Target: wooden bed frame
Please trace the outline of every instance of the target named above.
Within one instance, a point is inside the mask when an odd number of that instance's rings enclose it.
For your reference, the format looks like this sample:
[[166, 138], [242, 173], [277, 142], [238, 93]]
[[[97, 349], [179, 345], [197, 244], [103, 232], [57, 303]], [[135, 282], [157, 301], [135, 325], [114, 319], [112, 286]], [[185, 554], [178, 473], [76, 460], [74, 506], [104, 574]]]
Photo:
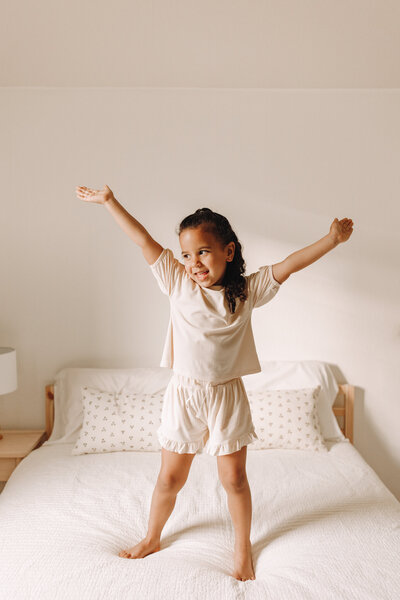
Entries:
[[[332, 409], [338, 421], [339, 426], [345, 437], [353, 444], [353, 428], [354, 406], [354, 386], [347, 384], [338, 384], [339, 390]], [[45, 387], [45, 395], [46, 403], [45, 407], [46, 421], [46, 428], [47, 440], [50, 437], [54, 423], [54, 384], [50, 384]]]

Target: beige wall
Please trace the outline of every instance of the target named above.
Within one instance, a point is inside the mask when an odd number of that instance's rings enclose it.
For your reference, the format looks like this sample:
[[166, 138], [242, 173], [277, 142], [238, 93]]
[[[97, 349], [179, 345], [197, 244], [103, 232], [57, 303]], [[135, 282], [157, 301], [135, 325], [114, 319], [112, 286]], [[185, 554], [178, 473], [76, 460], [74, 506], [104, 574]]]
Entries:
[[398, 228], [400, 93], [367, 91], [101, 90], [2, 90], [1, 94], [3, 183], [1, 277], [1, 343], [18, 349], [19, 390], [1, 399], [1, 427], [39, 427], [44, 424], [43, 390], [58, 369], [67, 366], [151, 366], [159, 363], [170, 308], [140, 252], [102, 206], [85, 203], [75, 198], [75, 185], [110, 186], [122, 204], [164, 245], [179, 250], [175, 227], [185, 215], [205, 205], [227, 216], [243, 244], [248, 273], [267, 263], [272, 263], [326, 235], [333, 218], [351, 217], [355, 225], [352, 238], [305, 269], [289, 277], [272, 303], [252, 313], [256, 340], [261, 359], [318, 359], [337, 365], [338, 379], [356, 385], [355, 445], [392, 491], [400, 496], [398, 473], [400, 450], [398, 441], [399, 405], [399, 243]]
[[398, 0], [116, 0], [102, 0], [62, 3], [51, 0], [41, 0], [40, 5], [26, 0], [2, 0], [2, 17], [0, 24], [1, 86], [51, 86], [64, 87], [105, 86], [255, 88], [384, 88], [400, 86], [400, 4]]
[[92, 12], [80, 5], [53, 12], [53, 3], [43, 4], [42, 19], [7, 2], [10, 17], [1, 39], [7, 67], [2, 70], [0, 94], [1, 242], [0, 265], [0, 345], [17, 348], [19, 390], [0, 399], [1, 428], [44, 427], [44, 386], [65, 366], [129, 367], [159, 365], [170, 308], [141, 253], [102, 206], [84, 203], [75, 197], [75, 186], [111, 187], [119, 200], [164, 247], [180, 250], [175, 228], [183, 217], [205, 205], [228, 217], [243, 245], [248, 273], [281, 259], [327, 234], [333, 218], [352, 217], [355, 230], [350, 240], [305, 269], [289, 277], [272, 303], [253, 311], [253, 326], [260, 359], [310, 359], [331, 362], [338, 380], [356, 385], [355, 446], [392, 492], [400, 499], [399, 307], [400, 277], [399, 205], [400, 111], [398, 28], [398, 3], [331, 3], [337, 8], [327, 13], [327, 3], [298, 2], [202, 3], [177, 2], [166, 12], [164, 4], [136, 2]]

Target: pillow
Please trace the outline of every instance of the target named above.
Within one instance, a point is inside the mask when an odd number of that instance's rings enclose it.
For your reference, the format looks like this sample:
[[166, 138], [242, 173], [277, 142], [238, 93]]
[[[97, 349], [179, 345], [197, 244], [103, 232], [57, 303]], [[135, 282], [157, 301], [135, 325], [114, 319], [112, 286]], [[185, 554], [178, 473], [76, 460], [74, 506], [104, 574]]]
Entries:
[[160, 425], [163, 394], [156, 394], [117, 392], [103, 391], [84, 385], [81, 390], [83, 409], [83, 422], [78, 439], [72, 451], [72, 455], [108, 452], [125, 451], [159, 451], [161, 447], [156, 434], [156, 430]]
[[246, 391], [280, 390], [321, 386], [320, 394], [317, 407], [322, 436], [326, 440], [345, 441], [346, 439], [333, 412], [332, 407], [339, 390], [338, 385], [329, 364], [319, 361], [312, 360], [296, 361], [260, 361], [262, 371], [254, 374], [243, 376], [243, 381]]
[[328, 452], [321, 433], [317, 407], [318, 399], [321, 386], [313, 388], [306, 388], [287, 390], [270, 390], [247, 392], [255, 429], [258, 439], [251, 443], [248, 449], [255, 450], [272, 448], [295, 449]]
[[72, 443], [76, 443], [79, 436], [83, 421], [83, 408], [81, 396], [81, 387], [86, 386], [113, 392], [156, 394], [164, 393], [172, 374], [171, 370], [159, 367], [113, 368], [98, 368], [68, 367], [60, 370], [55, 376], [54, 389], [54, 426], [50, 438], [42, 445], [48, 445]]
[[[120, 392], [164, 393], [172, 374], [172, 370], [160, 367], [110, 368], [66, 367], [57, 372], [54, 383], [54, 426], [49, 439], [43, 445], [75, 443], [78, 438], [83, 419], [83, 414], [80, 388], [85, 385], [104, 390]], [[322, 401], [318, 406], [322, 436], [328, 440], [342, 441], [346, 439], [340, 429], [331, 408], [338, 391], [338, 385], [328, 364], [320, 361], [260, 361], [262, 372], [242, 377], [246, 390], [277, 389], [290, 389], [315, 386], [320, 384], [322, 388]]]

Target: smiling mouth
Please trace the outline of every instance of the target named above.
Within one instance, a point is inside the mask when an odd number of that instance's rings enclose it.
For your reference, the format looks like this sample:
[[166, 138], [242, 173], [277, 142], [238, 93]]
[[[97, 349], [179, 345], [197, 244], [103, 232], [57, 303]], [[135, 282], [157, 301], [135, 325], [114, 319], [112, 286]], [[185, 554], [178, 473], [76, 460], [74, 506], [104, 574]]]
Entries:
[[202, 272], [198, 272], [194, 275], [197, 275], [195, 276], [201, 279], [205, 279], [207, 276], [209, 272], [210, 271], [206, 271]]

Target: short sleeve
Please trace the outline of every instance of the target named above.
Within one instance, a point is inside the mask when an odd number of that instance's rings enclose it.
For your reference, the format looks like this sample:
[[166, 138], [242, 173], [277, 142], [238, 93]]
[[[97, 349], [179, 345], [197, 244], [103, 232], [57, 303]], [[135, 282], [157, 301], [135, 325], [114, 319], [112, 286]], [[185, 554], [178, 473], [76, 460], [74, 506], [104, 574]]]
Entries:
[[174, 257], [172, 250], [168, 248], [164, 248], [155, 263], [151, 264], [150, 268], [154, 275], [162, 292], [167, 295], [171, 296], [180, 277], [185, 267]]
[[257, 272], [253, 273], [248, 276], [248, 292], [252, 308], [260, 307], [270, 301], [276, 294], [280, 288], [281, 284], [274, 279], [272, 271], [272, 265], [267, 265], [259, 268]]

